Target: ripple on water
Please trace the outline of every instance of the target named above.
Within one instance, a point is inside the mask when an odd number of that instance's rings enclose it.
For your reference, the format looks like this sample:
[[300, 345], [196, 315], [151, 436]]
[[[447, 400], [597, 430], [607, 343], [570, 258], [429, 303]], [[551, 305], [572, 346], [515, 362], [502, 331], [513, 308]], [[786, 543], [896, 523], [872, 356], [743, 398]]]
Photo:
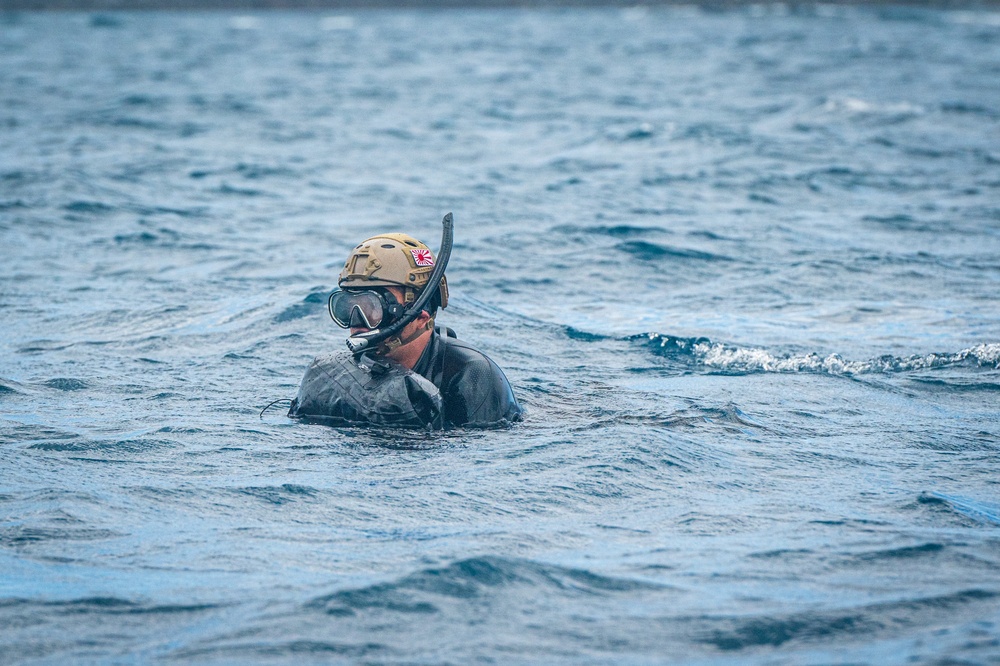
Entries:
[[644, 241], [626, 241], [616, 245], [615, 249], [628, 255], [632, 258], [641, 261], [682, 260], [694, 260], [710, 262], [731, 261], [729, 257], [687, 248], [680, 248]]
[[275, 505], [280, 505], [304, 499], [312, 499], [316, 497], [319, 491], [314, 488], [292, 484], [283, 484], [279, 486], [247, 487], [234, 490], [238, 494], [253, 497]]
[[878, 637], [887, 638], [904, 635], [914, 626], [932, 627], [936, 624], [947, 624], [953, 621], [956, 614], [973, 619], [979, 610], [994, 605], [1000, 593], [994, 590], [973, 588], [950, 594], [914, 598], [820, 612], [810, 612], [749, 619], [739, 618], [711, 621], [719, 627], [704, 632], [700, 640], [729, 653], [766, 646], [780, 646], [787, 643], [808, 644], [836, 639], [849, 640]]
[[71, 541], [89, 541], [110, 539], [122, 536], [122, 533], [106, 529], [92, 528], [64, 528], [29, 526], [17, 526], [13, 527], [0, 528], [0, 545], [13, 548], [18, 548], [46, 542], [60, 543]]
[[53, 378], [42, 383], [47, 387], [56, 389], [62, 391], [77, 391], [89, 388], [89, 386], [85, 381], [74, 378]]

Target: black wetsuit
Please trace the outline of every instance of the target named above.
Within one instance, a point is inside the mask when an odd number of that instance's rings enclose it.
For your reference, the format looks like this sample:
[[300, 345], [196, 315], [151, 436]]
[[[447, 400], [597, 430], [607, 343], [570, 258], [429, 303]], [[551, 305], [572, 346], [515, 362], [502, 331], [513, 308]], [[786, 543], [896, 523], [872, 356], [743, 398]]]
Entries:
[[346, 352], [316, 357], [307, 370], [287, 415], [333, 425], [364, 423], [382, 426], [396, 426], [444, 428], [464, 426], [477, 427], [503, 426], [520, 419], [522, 412], [502, 371], [492, 360], [471, 346], [456, 339], [450, 329], [438, 329], [432, 333], [431, 339], [412, 371], [394, 362], [364, 356], [357, 360]]
[[413, 370], [429, 380], [439, 389], [443, 402], [444, 427], [498, 425], [519, 420], [523, 410], [517, 402], [507, 379], [499, 367], [484, 354], [468, 344], [448, 335], [441, 334], [444, 329], [439, 328], [435, 331]]

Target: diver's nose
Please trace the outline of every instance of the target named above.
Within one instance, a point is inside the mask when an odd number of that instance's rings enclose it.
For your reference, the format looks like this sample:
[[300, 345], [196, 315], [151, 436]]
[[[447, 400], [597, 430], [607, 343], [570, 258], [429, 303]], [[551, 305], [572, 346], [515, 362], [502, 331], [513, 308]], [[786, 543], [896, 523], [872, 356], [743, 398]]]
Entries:
[[357, 328], [370, 329], [369, 323], [362, 312], [359, 306], [356, 305], [351, 309], [350, 326], [352, 330]]

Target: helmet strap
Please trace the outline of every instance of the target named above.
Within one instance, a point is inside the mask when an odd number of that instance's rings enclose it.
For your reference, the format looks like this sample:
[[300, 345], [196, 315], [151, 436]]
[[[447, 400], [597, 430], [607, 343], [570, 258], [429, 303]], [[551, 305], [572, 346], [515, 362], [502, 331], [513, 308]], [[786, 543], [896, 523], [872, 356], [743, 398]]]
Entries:
[[423, 335], [425, 331], [434, 329], [434, 319], [432, 316], [425, 325], [419, 328], [405, 338], [401, 336], [393, 336], [383, 341], [378, 347], [377, 354], [383, 356], [402, 346], [411, 342]]

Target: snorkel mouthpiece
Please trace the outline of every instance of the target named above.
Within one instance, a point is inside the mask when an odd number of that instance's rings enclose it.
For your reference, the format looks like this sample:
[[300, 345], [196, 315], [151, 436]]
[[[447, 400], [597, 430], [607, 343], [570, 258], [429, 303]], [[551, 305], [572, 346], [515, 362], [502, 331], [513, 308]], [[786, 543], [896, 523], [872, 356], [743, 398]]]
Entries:
[[[369, 340], [360, 335], [358, 336], [349, 337], [346, 342], [350, 350], [353, 354], [358, 355], [364, 352], [370, 344]], [[378, 333], [377, 329], [371, 333]], [[367, 336], [371, 334], [363, 334]]]
[[348, 337], [346, 343], [352, 354], [358, 356], [367, 350], [396, 335], [419, 315], [423, 308], [440, 287], [440, 283], [446, 269], [452, 248], [453, 234], [453, 213], [447, 213], [442, 220], [443, 230], [441, 244], [434, 269], [420, 295], [397, 321], [385, 329], [377, 329]]

